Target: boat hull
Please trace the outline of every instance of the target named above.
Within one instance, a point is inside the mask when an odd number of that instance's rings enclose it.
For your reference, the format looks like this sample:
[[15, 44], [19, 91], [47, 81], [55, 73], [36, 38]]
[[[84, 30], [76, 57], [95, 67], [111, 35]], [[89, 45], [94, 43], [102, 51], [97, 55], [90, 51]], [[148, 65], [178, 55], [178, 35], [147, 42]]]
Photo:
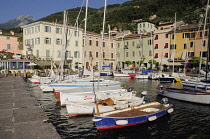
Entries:
[[200, 92], [194, 92], [193, 94], [193, 92], [189, 90], [190, 91], [184, 91], [181, 89], [177, 89], [165, 90], [167, 89], [162, 90], [158, 88], [156, 90], [157, 94], [159, 94], [159, 95], [174, 99], [184, 101], [195, 103], [204, 104], [210, 104], [210, 93]]
[[108, 117], [100, 116], [95, 115], [93, 120], [95, 121], [95, 124], [98, 130], [111, 129], [117, 128], [121, 128], [135, 125], [142, 124], [147, 122], [156, 120], [156, 119], [169, 113], [169, 111], [173, 112], [172, 106], [170, 106], [165, 109], [158, 112], [146, 115], [131, 117]]

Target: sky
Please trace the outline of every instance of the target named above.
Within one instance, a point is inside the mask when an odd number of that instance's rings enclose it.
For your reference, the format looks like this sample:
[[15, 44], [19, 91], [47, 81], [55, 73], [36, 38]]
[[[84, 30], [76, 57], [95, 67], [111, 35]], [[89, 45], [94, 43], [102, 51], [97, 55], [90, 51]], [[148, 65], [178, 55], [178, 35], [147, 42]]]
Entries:
[[[21, 15], [29, 15], [33, 17], [37, 20], [41, 18], [45, 17], [54, 13], [59, 12], [70, 9], [78, 7], [85, 6], [85, 0], [0, 0], [0, 6], [1, 4], [0, 13], [0, 23], [3, 23], [13, 19]], [[89, 0], [88, 7], [96, 8], [100, 8], [104, 6], [104, 1], [106, 0]], [[132, 1], [130, 0], [108, 0], [106, 1], [107, 5], [117, 4], [121, 4], [127, 1]]]

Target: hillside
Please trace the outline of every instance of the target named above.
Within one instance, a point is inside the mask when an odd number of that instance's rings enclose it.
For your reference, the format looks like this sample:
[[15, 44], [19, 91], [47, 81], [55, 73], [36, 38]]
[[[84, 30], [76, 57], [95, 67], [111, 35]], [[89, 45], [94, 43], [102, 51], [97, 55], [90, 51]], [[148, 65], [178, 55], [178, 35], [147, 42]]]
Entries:
[[[112, 28], [116, 27], [127, 30], [136, 31], [136, 24], [131, 21], [138, 19], [143, 19], [144, 21], [148, 21], [152, 22], [157, 25], [161, 21], [166, 22], [170, 21], [174, 21], [174, 16], [176, 12], [177, 21], [182, 20], [186, 23], [190, 24], [195, 23], [202, 21], [202, 17], [201, 15], [205, 14], [205, 8], [208, 0], [131, 0], [121, 4], [107, 5], [106, 18], [106, 31], [108, 30], [107, 25], [109, 24]], [[87, 30], [98, 33], [102, 30], [103, 10], [103, 6], [102, 8], [96, 9], [92, 8], [88, 8]], [[57, 20], [58, 24], [63, 22], [63, 12], [57, 12], [59, 13], [54, 13], [44, 18], [37, 20], [40, 21], [47, 21], [54, 22]], [[68, 11], [69, 24], [74, 25], [77, 17], [80, 10], [80, 7], [76, 8], [70, 9]], [[83, 7], [81, 13], [79, 17], [79, 27], [84, 29], [85, 7]], [[154, 20], [149, 20], [149, 16], [155, 15], [157, 16]]]

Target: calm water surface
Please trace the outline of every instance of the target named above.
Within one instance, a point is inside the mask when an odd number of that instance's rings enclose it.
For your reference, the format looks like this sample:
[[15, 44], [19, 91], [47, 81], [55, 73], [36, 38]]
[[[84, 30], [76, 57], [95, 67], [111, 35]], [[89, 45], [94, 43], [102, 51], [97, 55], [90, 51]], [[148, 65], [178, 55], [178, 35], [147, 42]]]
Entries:
[[[131, 127], [120, 129], [116, 129], [100, 131], [97, 131], [93, 121], [91, 121], [92, 117], [83, 117], [69, 118], [66, 109], [59, 106], [59, 103], [56, 103], [53, 93], [42, 93], [38, 87], [32, 87], [33, 91], [41, 104], [44, 110], [55, 127], [57, 131], [63, 139], [82, 138], [107, 138], [112, 139], [137, 138], [148, 139], [152, 138], [157, 139], [169, 139], [174, 138], [195, 139], [193, 138], [210, 139], [210, 106], [196, 104], [179, 101], [177, 100], [169, 99], [169, 103], [174, 104], [174, 111], [171, 115], [167, 115], [155, 121]], [[155, 89], [159, 83], [158, 81], [148, 80], [137, 80], [125, 78], [113, 78], [113, 80], [117, 80], [122, 82], [122, 86], [125, 88], [133, 87], [138, 93], [137, 95], [140, 96], [140, 92], [145, 90], [149, 92], [145, 99], [146, 102], [156, 101], [160, 101], [163, 97], [156, 95]], [[181, 87], [181, 83], [168, 83], [164, 86], [171, 86], [179, 88]]]

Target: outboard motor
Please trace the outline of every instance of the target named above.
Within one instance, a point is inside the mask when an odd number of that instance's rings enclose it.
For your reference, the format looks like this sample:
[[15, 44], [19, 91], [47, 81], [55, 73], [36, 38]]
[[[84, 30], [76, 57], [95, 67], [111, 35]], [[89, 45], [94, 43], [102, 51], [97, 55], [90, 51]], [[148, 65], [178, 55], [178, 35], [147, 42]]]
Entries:
[[163, 90], [163, 85], [159, 85], [158, 87], [162, 90]]
[[168, 104], [168, 98], [163, 98], [160, 103], [163, 104]]
[[130, 87], [126, 90], [129, 92], [132, 92], [134, 88]]
[[141, 98], [147, 95], [149, 93], [147, 91], [143, 91], [141, 94]]

